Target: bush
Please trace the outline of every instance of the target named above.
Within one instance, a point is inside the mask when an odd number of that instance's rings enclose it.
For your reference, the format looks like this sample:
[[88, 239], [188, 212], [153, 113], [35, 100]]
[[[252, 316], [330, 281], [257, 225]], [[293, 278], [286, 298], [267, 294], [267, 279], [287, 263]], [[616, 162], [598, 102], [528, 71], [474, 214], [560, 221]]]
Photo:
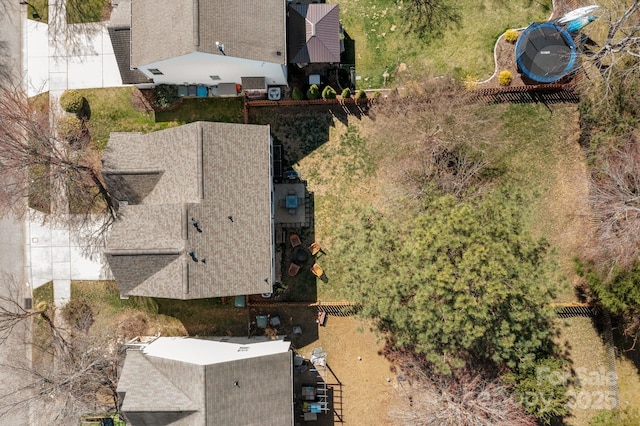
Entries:
[[61, 106], [63, 110], [67, 112], [76, 114], [80, 113], [86, 100], [79, 91], [75, 90], [66, 90], [61, 96], [59, 101]]
[[82, 121], [75, 116], [66, 115], [58, 119], [56, 129], [59, 137], [63, 138], [69, 142], [74, 141], [80, 137], [82, 130]]
[[156, 86], [154, 90], [155, 94], [155, 100], [157, 105], [162, 108], [167, 108], [174, 104], [179, 98], [178, 95], [177, 86], [173, 85], [161, 84]]
[[342, 91], [341, 96], [344, 99], [350, 98], [351, 96], [351, 90], [348, 88], [346, 88]]
[[381, 96], [381, 92], [379, 91], [375, 91], [372, 96], [373, 99], [377, 99]]
[[365, 91], [361, 89], [361, 90], [358, 91], [356, 97], [358, 99], [367, 99], [367, 96]]
[[335, 99], [337, 95], [336, 91], [330, 86], [327, 86], [323, 89], [322, 94], [322, 98], [325, 99]]
[[517, 40], [519, 35], [518, 31], [517, 31], [513, 29], [508, 29], [504, 34], [504, 40], [510, 43], [515, 43]]
[[507, 70], [502, 70], [499, 74], [498, 80], [500, 85], [504, 86], [508, 86], [511, 84], [513, 77], [511, 72]]
[[318, 87], [316, 84], [312, 84], [307, 91], [307, 98], [310, 100], [318, 99], [320, 96], [320, 92]]
[[62, 310], [62, 315], [65, 321], [75, 329], [86, 332], [90, 328], [94, 321], [93, 311], [87, 299], [83, 298], [72, 298], [64, 307]]
[[302, 92], [298, 87], [294, 87], [292, 93], [292, 99], [295, 100], [303, 100], [304, 97]]

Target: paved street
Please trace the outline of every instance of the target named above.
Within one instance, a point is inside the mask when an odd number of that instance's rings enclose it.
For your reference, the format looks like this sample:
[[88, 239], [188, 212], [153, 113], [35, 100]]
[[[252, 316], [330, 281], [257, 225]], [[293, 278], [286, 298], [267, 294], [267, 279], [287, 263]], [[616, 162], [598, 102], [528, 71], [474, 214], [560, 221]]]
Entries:
[[[0, 84], [4, 85], [19, 84], [22, 80], [23, 69], [22, 56], [22, 7], [18, 1], [3, 1], [0, 9]], [[26, 296], [30, 297], [30, 291], [26, 286], [24, 266], [24, 228], [23, 223], [12, 218], [0, 219], [0, 273], [12, 275], [15, 279], [18, 300], [22, 300]], [[0, 346], [0, 363], [10, 363], [16, 359], [24, 359], [30, 356], [27, 346], [23, 344], [25, 333], [18, 332], [13, 335]], [[6, 368], [0, 368], [1, 395], [9, 393], [22, 379], [16, 372]], [[8, 424], [20, 426], [29, 424], [29, 411], [24, 407], [20, 410], [13, 409], [8, 417], [0, 418], [0, 424]], [[0, 285], [0, 295], [6, 297], [12, 289], [9, 283], [2, 281]], [[1, 401], [0, 406], [7, 402]]]

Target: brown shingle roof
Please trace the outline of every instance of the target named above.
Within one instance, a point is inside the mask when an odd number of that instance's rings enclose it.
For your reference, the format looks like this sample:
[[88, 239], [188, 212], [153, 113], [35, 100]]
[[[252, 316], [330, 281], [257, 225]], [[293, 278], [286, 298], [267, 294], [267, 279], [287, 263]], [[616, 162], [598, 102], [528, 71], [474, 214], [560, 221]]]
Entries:
[[293, 63], [340, 63], [340, 44], [339, 7], [335, 4], [290, 4], [289, 9], [288, 32], [289, 36], [288, 50], [289, 61]]
[[[112, 194], [130, 195], [128, 199], [119, 199], [131, 203], [121, 208], [121, 220], [115, 223], [109, 236], [106, 252], [109, 263], [122, 294], [184, 299], [204, 298], [270, 292], [273, 274], [273, 242], [271, 206], [271, 188], [272, 184], [270, 150], [271, 142], [268, 126], [198, 122], [145, 135], [113, 133], [103, 157], [103, 175]], [[143, 175], [146, 170], [154, 170], [159, 178], [153, 187], [145, 186], [143, 191], [119, 177], [135, 172]], [[196, 221], [201, 232], [192, 224], [192, 218]]]
[[285, 22], [285, 0], [157, 0], [135, 0], [132, 6], [132, 66], [138, 67], [194, 52], [220, 54], [215, 43], [218, 41], [224, 45], [227, 56], [284, 64], [286, 60], [285, 49], [286, 45]]

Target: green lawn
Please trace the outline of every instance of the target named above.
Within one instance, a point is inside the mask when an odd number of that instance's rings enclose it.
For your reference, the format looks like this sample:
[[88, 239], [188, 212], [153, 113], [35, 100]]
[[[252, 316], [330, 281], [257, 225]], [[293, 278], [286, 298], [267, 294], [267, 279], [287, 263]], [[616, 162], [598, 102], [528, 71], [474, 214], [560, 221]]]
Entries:
[[233, 97], [229, 98], [185, 98], [181, 100], [180, 104], [177, 108], [170, 111], [166, 111], [156, 112], [156, 122], [175, 122], [182, 124], [198, 121], [207, 121], [237, 123], [243, 123], [243, 100], [239, 97]]
[[[381, 88], [385, 70], [391, 74], [392, 85], [394, 76], [404, 82], [445, 74], [463, 77], [468, 74], [481, 79], [488, 78], [494, 71], [493, 47], [499, 35], [509, 28], [527, 26], [531, 21], [546, 19], [550, 14], [550, 1], [517, 0], [511, 3], [498, 0], [459, 0], [453, 2], [462, 18], [459, 26], [446, 30], [443, 36], [430, 41], [407, 31], [408, 27], [402, 15], [402, 11], [396, 3], [382, 0], [339, 0], [341, 21], [350, 37], [355, 40], [356, 52], [356, 70], [361, 79], [358, 83], [359, 88]], [[406, 64], [406, 71], [394, 74], [400, 64]]]
[[163, 129], [177, 125], [177, 122], [156, 122], [155, 112], [134, 107], [134, 102], [139, 92], [132, 87], [89, 89], [80, 91], [87, 100], [91, 111], [90, 119], [88, 125], [91, 134], [92, 140], [99, 149], [104, 149], [108, 140], [110, 132], [141, 132], [145, 133]]
[[[69, 24], [82, 23], [99, 22], [108, 18], [108, 11], [110, 8], [110, 0], [67, 0], [67, 21]], [[30, 0], [27, 9], [27, 14], [28, 18], [34, 20], [45, 23], [48, 23], [48, 0]], [[32, 15], [37, 12], [38, 18]]]

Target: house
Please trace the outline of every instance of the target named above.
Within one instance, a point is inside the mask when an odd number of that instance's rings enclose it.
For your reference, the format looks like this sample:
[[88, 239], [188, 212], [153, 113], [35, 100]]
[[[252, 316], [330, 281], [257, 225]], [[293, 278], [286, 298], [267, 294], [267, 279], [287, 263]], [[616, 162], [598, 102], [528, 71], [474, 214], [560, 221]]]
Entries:
[[[263, 89], [270, 85], [287, 85], [286, 28], [286, 0], [121, 0], [115, 9], [110, 31], [112, 40], [116, 39], [119, 45], [128, 35], [130, 42], [129, 63], [127, 64], [127, 51], [120, 51], [119, 64], [124, 83], [138, 83], [139, 81], [125, 81], [133, 68], [156, 84], [199, 85], [212, 87], [212, 94], [217, 94], [218, 88], [240, 85]], [[127, 17], [127, 7], [131, 11]]]
[[120, 218], [113, 225], [107, 240], [105, 255], [122, 296], [143, 296], [182, 299], [192, 299], [264, 293], [271, 293], [275, 275], [274, 222], [272, 160], [272, 143], [269, 126], [206, 122], [197, 122], [152, 133], [112, 133], [103, 157], [103, 178], [112, 196], [120, 202]]
[[290, 350], [290, 343], [283, 340], [261, 340], [242, 338], [214, 338], [210, 340], [176, 337], [160, 337], [148, 343], [143, 343], [136, 347], [128, 349], [117, 387], [122, 413], [132, 426], [190, 425], [236, 425], [285, 426], [294, 424], [293, 383], [293, 356]]

